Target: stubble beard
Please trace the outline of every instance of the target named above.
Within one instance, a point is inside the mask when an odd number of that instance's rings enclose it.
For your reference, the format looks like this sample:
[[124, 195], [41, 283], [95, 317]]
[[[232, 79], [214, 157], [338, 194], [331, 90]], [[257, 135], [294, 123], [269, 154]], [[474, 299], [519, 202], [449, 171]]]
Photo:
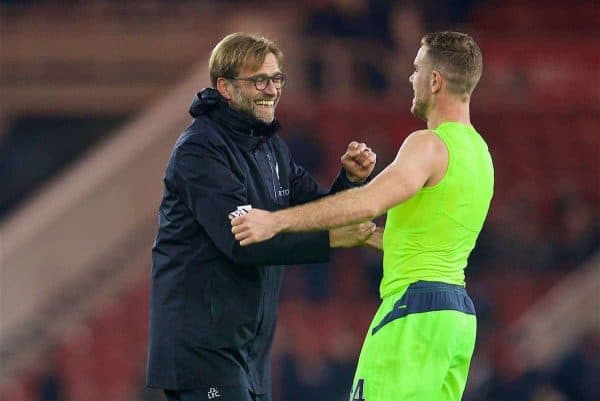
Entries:
[[231, 104], [232, 108], [233, 108], [255, 118], [256, 119], [266, 124], [272, 123], [274, 119], [274, 113], [279, 99], [276, 99], [271, 112], [270, 109], [261, 109], [261, 107], [255, 104], [253, 99], [245, 94], [240, 90], [236, 88], [234, 98]]
[[424, 121], [427, 121], [427, 110], [429, 106], [428, 100], [417, 97], [416, 92], [413, 99], [413, 103], [411, 107], [411, 113], [416, 117]]

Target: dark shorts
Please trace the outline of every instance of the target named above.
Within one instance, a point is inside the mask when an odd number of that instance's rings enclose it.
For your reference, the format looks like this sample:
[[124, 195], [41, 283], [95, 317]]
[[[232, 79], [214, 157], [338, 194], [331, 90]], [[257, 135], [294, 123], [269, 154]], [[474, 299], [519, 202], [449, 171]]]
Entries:
[[270, 394], [257, 395], [252, 394], [246, 387], [209, 387], [190, 390], [164, 390], [167, 401], [271, 401], [271, 397]]

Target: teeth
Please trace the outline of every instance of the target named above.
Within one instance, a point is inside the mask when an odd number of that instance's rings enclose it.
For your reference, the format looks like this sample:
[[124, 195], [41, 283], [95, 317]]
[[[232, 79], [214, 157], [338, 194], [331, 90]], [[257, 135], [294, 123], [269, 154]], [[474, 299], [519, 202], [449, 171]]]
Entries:
[[254, 102], [260, 106], [265, 106], [272, 107], [274, 105], [274, 101], [264, 100], [258, 100]]

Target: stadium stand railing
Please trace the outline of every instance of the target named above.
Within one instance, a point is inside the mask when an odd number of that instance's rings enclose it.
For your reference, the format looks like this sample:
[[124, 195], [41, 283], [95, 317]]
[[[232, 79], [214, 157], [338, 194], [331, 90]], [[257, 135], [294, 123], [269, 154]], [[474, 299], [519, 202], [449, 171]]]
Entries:
[[600, 292], [600, 252], [559, 282], [545, 294], [541, 297], [514, 323], [505, 330], [505, 337], [511, 351], [518, 355], [521, 361], [520, 368], [524, 371], [551, 367], [556, 363], [560, 356], [567, 352], [588, 332], [600, 332], [600, 320], [598, 296]]

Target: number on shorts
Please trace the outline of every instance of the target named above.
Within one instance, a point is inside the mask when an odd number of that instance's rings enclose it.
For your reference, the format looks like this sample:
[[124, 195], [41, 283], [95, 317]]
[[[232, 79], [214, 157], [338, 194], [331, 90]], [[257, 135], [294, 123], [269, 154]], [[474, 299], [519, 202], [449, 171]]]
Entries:
[[359, 379], [357, 383], [355, 388], [353, 390], [352, 396], [352, 400], [350, 401], [366, 401], [363, 394], [364, 380], [365, 379]]

